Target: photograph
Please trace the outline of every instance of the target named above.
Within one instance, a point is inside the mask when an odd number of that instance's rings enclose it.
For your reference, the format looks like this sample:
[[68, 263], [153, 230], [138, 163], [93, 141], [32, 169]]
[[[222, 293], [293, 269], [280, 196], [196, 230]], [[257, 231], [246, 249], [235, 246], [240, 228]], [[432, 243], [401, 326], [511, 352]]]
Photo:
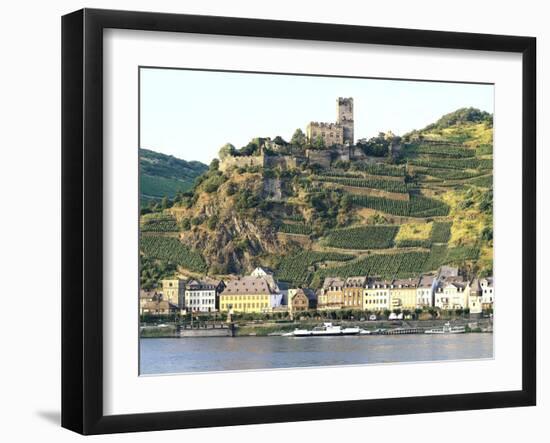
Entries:
[[139, 247], [140, 281], [139, 305], [139, 370], [141, 376], [207, 372], [492, 359], [495, 307], [493, 268], [493, 134], [494, 84], [210, 70], [139, 66]]

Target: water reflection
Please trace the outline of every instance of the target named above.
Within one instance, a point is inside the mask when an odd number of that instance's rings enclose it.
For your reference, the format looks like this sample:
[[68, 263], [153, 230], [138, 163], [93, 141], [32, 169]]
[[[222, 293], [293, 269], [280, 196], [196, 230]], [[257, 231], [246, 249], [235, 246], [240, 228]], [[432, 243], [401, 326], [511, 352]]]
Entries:
[[225, 337], [162, 339], [140, 339], [140, 373], [145, 374], [156, 374], [278, 368], [406, 362], [492, 358], [493, 354], [493, 334], [458, 334], [456, 335], [418, 335], [396, 336], [299, 338], [277, 337], [243, 337], [229, 338]]

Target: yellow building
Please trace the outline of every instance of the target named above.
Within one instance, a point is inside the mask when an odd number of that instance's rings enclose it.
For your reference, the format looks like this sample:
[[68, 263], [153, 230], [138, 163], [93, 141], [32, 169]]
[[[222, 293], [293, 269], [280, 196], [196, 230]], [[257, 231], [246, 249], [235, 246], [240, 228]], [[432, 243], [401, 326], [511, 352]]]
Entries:
[[345, 283], [343, 279], [331, 277], [328, 277], [324, 280], [322, 288], [318, 296], [317, 307], [318, 310], [322, 310], [341, 309], [343, 306], [343, 290]]
[[367, 278], [359, 276], [360, 277], [350, 277], [345, 280], [343, 291], [343, 309], [363, 310], [363, 292], [366, 284]]
[[391, 282], [384, 280], [368, 279], [365, 289], [363, 291], [363, 310], [374, 312], [382, 312], [387, 309], [390, 310], [390, 290]]
[[390, 309], [413, 310], [416, 308], [418, 282], [418, 278], [414, 279], [397, 279], [393, 281], [390, 287]]
[[220, 310], [237, 312], [254, 313], [270, 312], [273, 307], [273, 299], [279, 294], [273, 294], [266, 279], [262, 277], [246, 276], [232, 280], [226, 281], [226, 287], [220, 295]]
[[185, 294], [185, 281], [180, 279], [166, 279], [162, 281], [162, 290], [163, 300], [171, 303], [178, 306], [179, 308], [183, 308], [184, 304]]

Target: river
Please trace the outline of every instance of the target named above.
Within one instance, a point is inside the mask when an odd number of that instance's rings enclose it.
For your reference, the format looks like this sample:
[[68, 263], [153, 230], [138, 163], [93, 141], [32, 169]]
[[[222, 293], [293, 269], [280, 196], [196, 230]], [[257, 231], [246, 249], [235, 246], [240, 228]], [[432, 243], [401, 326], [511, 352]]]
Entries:
[[437, 335], [393, 335], [308, 338], [274, 337], [233, 337], [183, 338], [140, 338], [140, 373], [144, 375], [149, 374], [159, 374], [281, 368], [364, 364], [432, 361], [493, 358], [493, 333], [471, 333], [469, 334]]

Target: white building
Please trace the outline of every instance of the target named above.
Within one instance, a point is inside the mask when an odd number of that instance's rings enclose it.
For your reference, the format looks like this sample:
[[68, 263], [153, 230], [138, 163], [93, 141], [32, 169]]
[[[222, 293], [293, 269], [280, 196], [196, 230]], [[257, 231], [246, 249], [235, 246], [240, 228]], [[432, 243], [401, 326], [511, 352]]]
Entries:
[[282, 293], [276, 293], [270, 295], [270, 305], [272, 310], [274, 310], [280, 308], [284, 305], [283, 300], [284, 302], [284, 298]]
[[493, 281], [493, 277], [486, 277], [488, 278], [483, 278], [478, 281], [481, 287], [482, 293], [482, 301], [481, 299], [483, 309], [492, 309], [494, 304], [495, 297]]
[[184, 305], [187, 310], [195, 312], [212, 312], [218, 310], [218, 290], [220, 282], [212, 281], [190, 280], [186, 285], [185, 290]]
[[470, 311], [470, 314], [480, 314], [482, 311], [482, 290], [478, 279], [474, 278], [470, 284], [469, 292], [468, 297], [468, 307]]
[[416, 300], [416, 304], [417, 308], [431, 307], [434, 306], [434, 289], [436, 285], [437, 281], [434, 275], [422, 275], [420, 278], [416, 293], [417, 297]]
[[464, 309], [468, 307], [468, 302], [469, 286], [468, 282], [464, 282], [460, 276], [456, 278], [448, 278], [441, 282], [439, 282], [435, 291], [435, 307], [445, 310], [449, 310]]
[[260, 267], [256, 267], [252, 272], [250, 275], [256, 277], [265, 277], [272, 274], [270, 271], [264, 268]]

